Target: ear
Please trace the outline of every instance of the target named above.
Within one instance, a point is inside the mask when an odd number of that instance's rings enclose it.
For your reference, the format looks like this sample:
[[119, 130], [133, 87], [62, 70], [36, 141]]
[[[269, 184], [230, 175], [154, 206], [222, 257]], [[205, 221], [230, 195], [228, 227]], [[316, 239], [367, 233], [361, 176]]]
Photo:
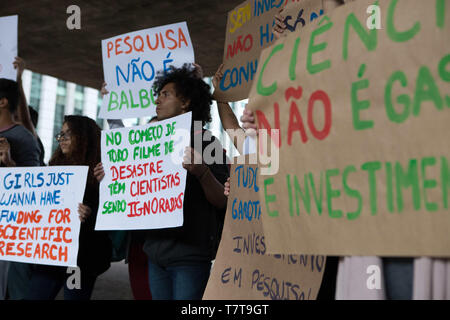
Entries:
[[183, 105], [182, 106], [182, 110], [185, 112], [189, 112], [190, 99], [183, 99], [182, 101]]
[[8, 105], [8, 99], [4, 97], [2, 98], [0, 98], [0, 108], [6, 108]]

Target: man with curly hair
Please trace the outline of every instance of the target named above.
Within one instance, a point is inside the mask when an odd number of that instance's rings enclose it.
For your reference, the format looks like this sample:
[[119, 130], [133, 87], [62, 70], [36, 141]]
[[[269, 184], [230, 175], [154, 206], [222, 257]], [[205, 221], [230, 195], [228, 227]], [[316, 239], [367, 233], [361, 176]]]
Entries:
[[[216, 138], [212, 137], [208, 131], [204, 130], [203, 126], [211, 120], [210, 110], [212, 99], [209, 86], [199, 77], [196, 70], [186, 64], [180, 68], [172, 68], [164, 73], [159, 73], [153, 88], [158, 97], [156, 101], [156, 110], [158, 122], [188, 112], [192, 112], [193, 128], [202, 128], [201, 130], [191, 130], [191, 147], [186, 148], [183, 165], [187, 173], [183, 212], [184, 220], [183, 227], [152, 230], [148, 231], [144, 245], [144, 250], [148, 256], [149, 262], [149, 281], [152, 298], [156, 300], [161, 299], [170, 300], [175, 299], [192, 300], [201, 299], [210, 274], [211, 262], [214, 258], [220, 236], [227, 201], [224, 195], [224, 184], [229, 175], [225, 152]], [[205, 149], [211, 144], [215, 144], [214, 150], [220, 150], [220, 155], [213, 154], [212, 158], [220, 161], [208, 161], [202, 157]], [[211, 136], [211, 141], [204, 141], [206, 135]], [[192, 141], [202, 141], [199, 145]]]

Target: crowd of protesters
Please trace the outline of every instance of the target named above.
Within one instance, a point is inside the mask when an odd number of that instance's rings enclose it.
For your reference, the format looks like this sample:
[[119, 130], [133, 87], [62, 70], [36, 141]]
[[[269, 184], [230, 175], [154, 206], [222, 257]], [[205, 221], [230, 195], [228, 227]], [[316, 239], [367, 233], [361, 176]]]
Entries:
[[[184, 222], [182, 227], [128, 232], [122, 240], [127, 243], [126, 259], [138, 274], [132, 280], [149, 289], [150, 294], [142, 298], [163, 299], [167, 300], [178, 299], [198, 300], [202, 298], [209, 276], [220, 238], [230, 188], [229, 173], [225, 150], [219, 157], [223, 161], [207, 164], [201, 160], [203, 152], [210, 144], [221, 144], [216, 138], [199, 146], [192, 145], [196, 135], [204, 135], [205, 128], [198, 132], [191, 130], [191, 146], [185, 149], [183, 167], [187, 173], [183, 212]], [[77, 208], [81, 224], [77, 265], [80, 269], [81, 279], [81, 288], [67, 288], [67, 268], [14, 262], [0, 261], [0, 298], [15, 300], [52, 300], [63, 287], [65, 300], [90, 300], [97, 277], [108, 270], [113, 259], [113, 247], [111, 235], [104, 231], [95, 231], [95, 224], [99, 203], [99, 184], [105, 175], [100, 157], [100, 144], [101, 130], [93, 119], [77, 115], [66, 115], [61, 129], [56, 138], [59, 145], [49, 160], [48, 166], [81, 165], [89, 167], [84, 198]], [[389, 299], [412, 299], [413, 280], [420, 271], [412, 258], [352, 257], [327, 257], [323, 280], [317, 298], [326, 300], [378, 298]], [[251, 153], [251, 138], [257, 134], [257, 127], [253, 113], [246, 109], [242, 115], [235, 116], [227, 101], [217, 100], [203, 80], [200, 66], [187, 64], [180, 68], [173, 68], [163, 73], [159, 72], [153, 87], [156, 96], [156, 116], [151, 121], [160, 121], [192, 111], [192, 121], [200, 121], [203, 126], [210, 122], [212, 101], [216, 100], [221, 121], [224, 129], [235, 129], [243, 137], [233, 142], [241, 153]], [[2, 167], [44, 166], [44, 150], [35, 129], [36, 123], [32, 121], [33, 109], [28, 106], [23, 90], [21, 77], [26, 64], [22, 59], [16, 58], [14, 65], [17, 70], [17, 82], [0, 78], [0, 161]], [[372, 292], [356, 289], [355, 283], [365, 282], [357, 277], [345, 277], [349, 270], [354, 270], [356, 274], [366, 274], [364, 268], [369, 264], [378, 264], [384, 269], [385, 291], [374, 297]], [[278, 37], [285, 36], [286, 28], [283, 22], [284, 18], [281, 11], [275, 17], [274, 34]], [[347, 1], [323, 0], [325, 12]], [[215, 89], [223, 75], [221, 65], [212, 79]], [[108, 121], [111, 129], [123, 126], [122, 121]], [[102, 95], [107, 93], [106, 84], [102, 85]], [[237, 141], [247, 141], [241, 146]], [[239, 125], [238, 116], [243, 126]]]

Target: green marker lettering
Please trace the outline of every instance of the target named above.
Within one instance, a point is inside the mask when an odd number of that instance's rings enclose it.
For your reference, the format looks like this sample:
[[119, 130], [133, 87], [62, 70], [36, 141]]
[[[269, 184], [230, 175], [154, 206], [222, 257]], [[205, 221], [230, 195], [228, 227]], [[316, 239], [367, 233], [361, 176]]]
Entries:
[[311, 34], [308, 50], [307, 57], [307, 69], [310, 74], [315, 74], [327, 69], [331, 67], [331, 62], [329, 59], [317, 64], [312, 64], [312, 54], [325, 50], [328, 44], [324, 42], [317, 44], [314, 43], [316, 37], [329, 30], [333, 25], [332, 21], [328, 23], [314, 30]]
[[392, 165], [390, 162], [386, 162], [385, 166], [386, 168], [386, 193], [387, 207], [390, 213], [394, 213], [394, 203], [393, 196], [394, 198], [393, 191], [393, 172]]
[[439, 28], [444, 29], [445, 15], [446, 0], [436, 0], [436, 24]]
[[268, 57], [264, 63], [260, 73], [259, 76], [257, 84], [257, 93], [263, 96], [269, 96], [274, 93], [277, 89], [277, 85], [276, 81], [271, 85], [265, 88], [262, 84], [262, 78], [266, 67], [273, 55], [284, 48], [284, 44], [277, 44], [272, 50]]
[[421, 171], [423, 182], [423, 196], [426, 210], [432, 212], [437, 211], [438, 207], [437, 203], [433, 202], [429, 202], [427, 201], [426, 190], [427, 189], [435, 188], [437, 185], [437, 181], [433, 179], [426, 179], [426, 167], [428, 166], [432, 166], [436, 164], [436, 158], [432, 157], [426, 157], [422, 159], [421, 164]]
[[340, 196], [341, 194], [340, 190], [336, 189], [332, 189], [331, 183], [330, 181], [330, 177], [339, 175], [339, 169], [328, 169], [330, 170], [326, 170], [325, 177], [326, 175], [326, 182], [327, 200], [328, 212], [330, 217], [333, 218], [341, 218], [342, 216], [342, 210], [333, 210], [332, 205], [332, 198], [335, 198]]
[[412, 158], [409, 162], [408, 168], [406, 174], [403, 170], [401, 164], [397, 162], [395, 165], [396, 185], [397, 201], [398, 212], [401, 213], [404, 207], [403, 199], [402, 188], [412, 187], [412, 193], [413, 205], [416, 210], [420, 209], [420, 191], [418, 177], [418, 173], [417, 160]]
[[397, 31], [394, 25], [394, 12], [398, 2], [398, 0], [391, 0], [390, 4], [388, 8], [387, 17], [387, 33], [391, 40], [398, 42], [404, 42], [409, 40], [413, 38], [420, 31], [421, 27], [420, 23], [416, 22], [413, 27], [406, 31], [402, 32]]
[[416, 81], [416, 88], [414, 98], [413, 109], [413, 113], [416, 117], [420, 112], [420, 107], [423, 101], [432, 101], [438, 110], [442, 110], [443, 106], [443, 100], [441, 96], [438, 88], [428, 68], [423, 65], [419, 70], [418, 77]]
[[405, 75], [402, 71], [395, 71], [388, 80], [385, 89], [385, 106], [387, 115], [390, 121], [397, 123], [401, 123], [405, 121], [408, 117], [410, 112], [410, 108], [411, 100], [409, 96], [405, 94], [399, 95], [397, 98], [397, 103], [402, 104], [404, 107], [402, 112], [398, 114], [394, 107], [392, 101], [392, 89], [394, 82], [399, 81], [402, 87], [406, 87], [408, 83], [407, 79]]
[[269, 207], [269, 203], [271, 202], [275, 202], [276, 200], [276, 195], [273, 194], [269, 195], [268, 196], [267, 190], [267, 186], [274, 183], [274, 178], [269, 178], [264, 180], [264, 194], [267, 212], [267, 214], [271, 217], [278, 217], [278, 211], [270, 211]]
[[441, 157], [441, 179], [442, 193], [443, 205], [445, 209], [448, 209], [448, 190], [450, 186], [450, 171], [447, 159], [445, 157]]
[[[369, 88], [369, 79], [365, 79], [361, 80], [352, 83], [351, 96], [351, 102], [353, 121], [353, 125], [355, 130], [362, 130], [366, 129], [373, 128], [374, 124], [373, 120], [360, 120], [360, 111], [366, 109], [370, 108], [370, 100], [358, 100], [358, 91]], [[360, 68], [360, 72], [358, 73], [358, 77], [362, 77], [365, 69], [365, 63]]]
[[296, 70], [297, 57], [298, 49], [300, 42], [300, 37], [296, 39], [291, 57], [291, 58], [289, 66], [289, 76], [291, 81], [294, 81], [296, 78], [296, 74], [295, 70]]
[[354, 220], [360, 216], [362, 209], [362, 205], [363, 203], [361, 193], [357, 190], [353, 189], [348, 186], [347, 178], [349, 173], [353, 172], [357, 172], [355, 166], [351, 165], [345, 168], [343, 172], [343, 180], [344, 192], [349, 196], [358, 200], [358, 206], [356, 210], [356, 211], [347, 213], [347, 219], [350, 220]]
[[365, 163], [360, 167], [364, 170], [368, 172], [369, 184], [370, 201], [371, 213], [372, 215], [376, 215], [377, 211], [377, 195], [376, 176], [375, 172], [380, 169], [381, 169], [381, 162], [377, 161], [373, 161], [375, 162], [367, 162]]
[[359, 38], [363, 43], [368, 51], [374, 51], [377, 47], [377, 28], [367, 31], [367, 26], [361, 24], [354, 14], [355, 13], [350, 13], [346, 20], [345, 25], [343, 40], [343, 49], [342, 53], [344, 61], [346, 61], [348, 57], [348, 44], [349, 40], [350, 26], [355, 31]]

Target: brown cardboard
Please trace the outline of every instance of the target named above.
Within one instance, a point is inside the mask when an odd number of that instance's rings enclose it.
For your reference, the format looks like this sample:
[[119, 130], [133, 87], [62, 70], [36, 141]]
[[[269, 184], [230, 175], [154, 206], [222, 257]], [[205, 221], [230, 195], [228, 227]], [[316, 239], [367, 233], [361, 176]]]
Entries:
[[[219, 249], [203, 299], [221, 299], [228, 300], [251, 299], [303, 299], [308, 300], [316, 298], [321, 282], [326, 258], [321, 256], [297, 254], [287, 255], [267, 255], [266, 250], [266, 244], [261, 222], [258, 216], [259, 200], [256, 190], [260, 190], [254, 172], [258, 173], [256, 165], [243, 165], [233, 164], [231, 168], [231, 192], [229, 196], [224, 228]], [[239, 213], [239, 202], [243, 209], [249, 202], [252, 208], [246, 216]]]
[[216, 90], [217, 99], [224, 101], [237, 101], [248, 98], [249, 93], [258, 65], [258, 59], [262, 49], [270, 45], [276, 38], [272, 33], [272, 29], [274, 25], [274, 16], [284, 7], [283, 13], [284, 17], [290, 16], [287, 23], [290, 29], [286, 32], [302, 29], [303, 25], [307, 25], [311, 18], [319, 17], [322, 6], [322, 0], [316, 0], [295, 1], [283, 0], [266, 1], [262, 0], [247, 0], [229, 12], [227, 22], [223, 61], [224, 65], [223, 71], [224, 75], [221, 87]]
[[[394, 0], [378, 0], [381, 11], [381, 30], [370, 31], [365, 24], [369, 16], [367, 9], [374, 1], [359, 0], [337, 8], [324, 17], [297, 32], [277, 41], [262, 52], [250, 95], [249, 106], [255, 113], [261, 129], [264, 117], [273, 129], [279, 121], [281, 139], [279, 171], [275, 176], [260, 176], [263, 227], [268, 252], [303, 252], [307, 254], [412, 256], [450, 256], [450, 220], [448, 186], [441, 180], [447, 180], [450, 157], [449, 141], [450, 105], [450, 1]], [[299, 192], [295, 196], [295, 175], [301, 192], [305, 193], [305, 176], [309, 189], [309, 213]], [[349, 28], [348, 47], [344, 35], [350, 20], [361, 28]], [[356, 29], [368, 39], [365, 43], [357, 34]], [[412, 182], [410, 187], [405, 186], [397, 181]], [[411, 178], [403, 178], [410, 168]], [[317, 194], [312, 193], [311, 177]], [[292, 134], [289, 142], [289, 127]]]

